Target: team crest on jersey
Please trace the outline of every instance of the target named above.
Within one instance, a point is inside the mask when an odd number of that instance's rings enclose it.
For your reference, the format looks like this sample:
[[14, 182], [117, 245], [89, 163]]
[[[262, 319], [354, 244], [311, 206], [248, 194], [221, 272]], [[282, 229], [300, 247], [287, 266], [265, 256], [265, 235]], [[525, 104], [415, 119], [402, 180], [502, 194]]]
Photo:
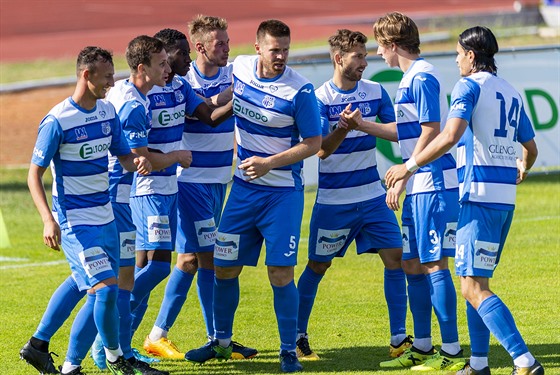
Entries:
[[269, 88], [271, 92], [276, 92], [278, 89], [278, 87], [274, 85], [270, 85]]
[[245, 85], [244, 83], [240, 81], [236, 81], [234, 87], [234, 92], [239, 95], [242, 95], [244, 91]]
[[367, 94], [364, 92], [359, 92], [358, 94], [361, 99], [365, 99], [365, 98]]
[[105, 135], [109, 135], [111, 132], [111, 127], [110, 122], [104, 122], [101, 124], [102, 132]]
[[155, 107], [159, 107], [167, 105], [166, 104], [164, 95], [158, 94], [156, 95], [154, 95], [150, 98], [153, 100], [154, 104]]
[[101, 117], [101, 118], [105, 118], [106, 116], [106, 112], [104, 111], [100, 111], [99, 114]]
[[180, 90], [175, 90], [174, 95], [175, 93], [175, 96], [176, 102], [181, 103], [185, 100], [184, 96]]
[[360, 111], [364, 116], [368, 116], [371, 112], [371, 108], [369, 103], [360, 103], [359, 106]]
[[76, 141], [79, 141], [84, 140], [88, 138], [88, 135], [85, 127], [80, 127], [74, 129], [76, 137]]
[[275, 102], [275, 98], [274, 97], [266, 94], [262, 101], [262, 105], [266, 108], [270, 108], [274, 107]]

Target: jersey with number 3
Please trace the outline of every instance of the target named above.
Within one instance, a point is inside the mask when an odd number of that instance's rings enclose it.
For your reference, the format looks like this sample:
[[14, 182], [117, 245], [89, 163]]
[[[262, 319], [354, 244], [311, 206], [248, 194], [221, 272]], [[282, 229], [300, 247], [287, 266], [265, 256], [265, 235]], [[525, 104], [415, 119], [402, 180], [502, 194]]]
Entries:
[[524, 109], [521, 95], [507, 81], [487, 72], [478, 72], [460, 80], [455, 86], [452, 93], [451, 106], [448, 118], [462, 118], [469, 124], [457, 146], [457, 160], [460, 194], [460, 201], [467, 201], [479, 203], [498, 209], [510, 210], [514, 208], [516, 192], [516, 181], [517, 175], [516, 158], [520, 157], [517, 142], [524, 143], [534, 138], [535, 134]]

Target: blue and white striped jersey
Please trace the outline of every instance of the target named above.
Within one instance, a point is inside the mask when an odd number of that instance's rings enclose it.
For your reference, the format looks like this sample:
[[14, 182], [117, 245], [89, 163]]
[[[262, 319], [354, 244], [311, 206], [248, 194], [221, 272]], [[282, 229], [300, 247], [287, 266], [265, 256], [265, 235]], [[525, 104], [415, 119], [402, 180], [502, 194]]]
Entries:
[[535, 134], [529, 119], [524, 109], [522, 97], [511, 85], [501, 78], [486, 72], [478, 72], [460, 80], [453, 89], [449, 118], [461, 118], [469, 123], [458, 145], [457, 156], [460, 196], [460, 200], [481, 203], [499, 209], [512, 210], [515, 204], [517, 171], [516, 160], [519, 149], [517, 142], [524, 143], [534, 138]]
[[[228, 183], [231, 179], [233, 158], [234, 132], [234, 121], [233, 116], [216, 127], [212, 127], [195, 118], [187, 118], [183, 131], [183, 148], [192, 151], [193, 161], [189, 168], [178, 167], [178, 181], [194, 183]], [[208, 98], [220, 93], [231, 86], [233, 66], [230, 62], [227, 66], [219, 68], [218, 74], [211, 77], [204, 76], [193, 63], [185, 78], [198, 95]]]
[[[163, 87], [155, 86], [148, 92], [149, 106], [151, 114], [151, 128], [148, 133], [147, 145], [150, 149], [166, 153], [176, 150], [184, 149], [182, 145], [183, 129], [186, 115], [192, 115], [195, 110], [203, 101], [196, 94], [186, 80], [179, 76], [175, 75], [172, 82]], [[177, 180], [177, 163], [162, 170], [153, 172], [146, 176], [137, 175], [131, 191], [131, 196], [139, 196], [155, 194], [164, 195], [170, 195], [178, 193]]]
[[[148, 133], [151, 126], [151, 114], [149, 110], [149, 102], [146, 96], [139, 92], [135, 86], [126, 79], [116, 82], [114, 87], [107, 94], [106, 100], [113, 104], [118, 114], [121, 124], [124, 136], [131, 148], [135, 148], [147, 146]], [[131, 186], [133, 182], [135, 173], [128, 172], [123, 168], [115, 157], [111, 155], [110, 160], [110, 190], [111, 200], [118, 203], [129, 203], [131, 191]]]
[[[268, 157], [287, 150], [300, 142], [300, 138], [309, 138], [321, 135], [320, 121], [314, 88], [309, 81], [291, 68], [287, 66], [283, 73], [272, 79], [259, 79], [256, 74], [256, 67], [258, 56], [240, 56], [235, 59], [233, 71], [234, 86], [233, 109], [235, 116], [235, 132], [237, 144], [237, 163], [252, 156]], [[248, 182], [254, 187], [265, 189], [285, 188], [303, 190], [303, 161], [271, 170], [264, 176]], [[245, 181], [242, 170], [236, 169], [235, 177]]]
[[[411, 157], [422, 131], [420, 124], [428, 122], [439, 122], [443, 128], [447, 115], [447, 102], [441, 86], [438, 74], [433, 65], [421, 58], [416, 60], [404, 74], [397, 91], [395, 102], [395, 113], [397, 124], [398, 139], [402, 157], [405, 162]], [[436, 160], [420, 168], [409, 178], [406, 188], [406, 195], [450, 189], [456, 189], [458, 185], [455, 160], [449, 152]]]
[[[385, 194], [377, 168], [376, 153], [376, 137], [358, 130], [352, 130], [346, 137], [337, 149], [324, 160], [319, 159], [319, 181], [316, 202], [322, 204], [349, 204], [369, 200]], [[323, 132], [325, 137], [335, 129], [341, 113], [350, 102], [353, 110], [359, 108], [364, 120], [374, 121], [378, 116], [382, 123], [395, 122], [393, 104], [385, 89], [377, 82], [362, 80], [358, 81], [354, 89], [347, 91], [341, 91], [330, 79], [315, 91], [317, 97]]]
[[109, 150], [113, 155], [126, 155], [130, 153], [130, 149], [122, 135], [121, 128], [114, 107], [109, 103], [99, 100], [93, 110], [87, 111], [76, 104], [70, 97], [53, 108], [41, 122], [31, 162], [45, 169], [50, 164], [53, 177], [52, 195], [53, 199], [53, 214], [62, 229], [80, 225], [104, 225], [114, 220], [109, 194], [108, 163]]

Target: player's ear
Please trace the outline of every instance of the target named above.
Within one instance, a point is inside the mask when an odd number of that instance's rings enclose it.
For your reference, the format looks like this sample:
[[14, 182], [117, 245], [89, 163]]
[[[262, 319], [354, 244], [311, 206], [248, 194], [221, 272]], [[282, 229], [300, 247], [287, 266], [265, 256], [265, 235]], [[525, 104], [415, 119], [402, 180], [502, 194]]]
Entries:
[[195, 43], [194, 47], [197, 52], [201, 54], [204, 54], [206, 51], [203, 43], [198, 42], [196, 43]]

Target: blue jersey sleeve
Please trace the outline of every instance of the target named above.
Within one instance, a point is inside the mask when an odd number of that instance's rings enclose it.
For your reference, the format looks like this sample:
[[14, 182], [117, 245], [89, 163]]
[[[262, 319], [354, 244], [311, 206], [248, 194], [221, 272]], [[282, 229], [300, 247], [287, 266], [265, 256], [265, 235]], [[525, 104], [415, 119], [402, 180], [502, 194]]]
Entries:
[[120, 109], [119, 116], [121, 122], [123, 133], [128, 143], [130, 148], [148, 147], [148, 133], [152, 123], [146, 114], [146, 109], [142, 104], [135, 101], [129, 101]]
[[321, 126], [321, 121], [317, 104], [317, 99], [312, 84], [308, 83], [301, 88], [294, 99], [295, 111], [295, 122], [302, 138], [308, 138], [322, 135]]
[[382, 123], [388, 123], [396, 121], [394, 107], [389, 95], [385, 89], [381, 87], [382, 92], [381, 105], [379, 111], [377, 115], [379, 119]]
[[535, 133], [531, 123], [524, 109], [524, 106], [522, 106], [517, 129], [517, 134], [516, 141], [523, 143], [529, 141], [535, 137]]
[[476, 104], [480, 95], [480, 87], [473, 81], [467, 78], [463, 78], [456, 83], [451, 95], [451, 104], [448, 116], [448, 119], [453, 118], [459, 118], [470, 122], [475, 104]]
[[50, 162], [58, 151], [64, 137], [63, 131], [59, 123], [55, 117], [51, 115], [47, 115], [42, 121], [39, 127], [37, 139], [33, 150], [32, 163], [41, 167], [46, 168], [49, 166]]
[[420, 124], [428, 122], [439, 122], [444, 119], [440, 119], [440, 100], [439, 102], [440, 86], [438, 80], [433, 75], [422, 72], [414, 76], [412, 87], [412, 91], [416, 105], [418, 114], [418, 119]]
[[330, 125], [327, 112], [327, 107], [321, 100], [317, 99], [317, 104], [320, 117], [320, 121], [322, 130], [322, 136], [325, 136], [329, 134], [330, 130]]
[[112, 134], [111, 145], [109, 149], [112, 155], [118, 156], [125, 155], [129, 154], [131, 151], [129, 146], [123, 134], [119, 119], [118, 117], [115, 117], [112, 123]]

